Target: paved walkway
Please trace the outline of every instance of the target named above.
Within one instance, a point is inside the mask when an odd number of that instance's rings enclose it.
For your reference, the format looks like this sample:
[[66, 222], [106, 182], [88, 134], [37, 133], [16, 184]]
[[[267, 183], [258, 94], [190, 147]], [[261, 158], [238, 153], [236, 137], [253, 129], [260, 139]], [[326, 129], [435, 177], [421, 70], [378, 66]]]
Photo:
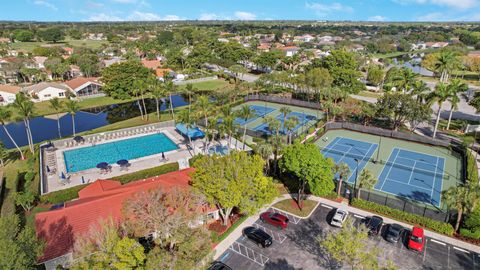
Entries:
[[[259, 218], [259, 214], [265, 211], [277, 202], [287, 199], [291, 199], [293, 195], [285, 194], [275, 199], [273, 203], [263, 208], [254, 215], [248, 218], [239, 226], [224, 240], [215, 247], [214, 260], [218, 259], [238, 238], [242, 236], [242, 232], [245, 227], [252, 226], [255, 221]], [[443, 242], [478, 253], [480, 253], [480, 247], [469, 243], [440, 234], [431, 231], [425, 230], [425, 235], [441, 242]], [[365, 217], [373, 215], [373, 214], [365, 210], [359, 209], [340, 203], [319, 197], [315, 196], [309, 196], [308, 199], [316, 201], [323, 204], [338, 208], [340, 207], [347, 210], [350, 214], [354, 214]], [[400, 222], [387, 217], [383, 217], [385, 223], [397, 223], [407, 228], [412, 228], [411, 224]], [[382, 215], [374, 214], [380, 216]], [[302, 217], [297, 217], [303, 219]]]

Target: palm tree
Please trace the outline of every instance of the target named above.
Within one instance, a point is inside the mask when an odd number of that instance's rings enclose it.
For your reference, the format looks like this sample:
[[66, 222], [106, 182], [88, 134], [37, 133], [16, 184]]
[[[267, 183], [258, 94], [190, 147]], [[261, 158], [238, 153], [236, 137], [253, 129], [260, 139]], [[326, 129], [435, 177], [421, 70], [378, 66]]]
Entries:
[[[148, 120], [148, 115], [146, 106], [145, 101], [145, 93], [148, 88], [148, 85], [144, 79], [138, 79], [134, 81], [134, 91], [138, 97], [139, 95], [142, 104], [140, 105], [140, 101], [138, 101], [139, 103], [138, 103], [141, 114], [141, 118], [144, 120]], [[143, 114], [142, 112], [143, 109]]]
[[7, 152], [7, 148], [6, 150], [4, 143], [0, 141], [0, 163], [3, 168], [4, 166], [4, 160], [6, 156]]
[[258, 143], [256, 149], [257, 154], [259, 154], [265, 162], [266, 165], [265, 170], [265, 174], [268, 174], [270, 167], [270, 163], [269, 161], [270, 157], [273, 153], [273, 149], [271, 144], [265, 143]]
[[210, 112], [211, 108], [211, 104], [209, 99], [208, 96], [202, 95], [203, 96], [199, 96], [195, 102], [195, 105], [194, 105], [199, 114], [204, 118], [204, 125], [205, 127], [208, 126], [208, 115]]
[[450, 92], [447, 85], [441, 82], [435, 86], [435, 91], [431, 92], [429, 95], [428, 100], [429, 104], [436, 103], [437, 103], [438, 107], [437, 115], [433, 134], [433, 138], [437, 137], [436, 136], [437, 131], [440, 118], [441, 108], [443, 104], [446, 100], [450, 98]]
[[21, 159], [24, 160], [25, 158], [22, 151], [21, 150], [15, 141], [6, 127], [5, 123], [11, 118], [11, 111], [10, 111], [4, 107], [0, 107], [0, 123], [2, 126], [6, 134], [15, 146], [19, 152], [21, 156]]
[[243, 150], [245, 150], [245, 141], [246, 137], [247, 123], [248, 119], [252, 118], [255, 114], [255, 112], [251, 109], [249, 105], [243, 105], [240, 109], [238, 113], [238, 116], [242, 119], [244, 120], [244, 124], [243, 141]]
[[370, 190], [371, 189], [377, 184], [378, 180], [378, 179], [374, 177], [370, 171], [366, 169], [364, 169], [360, 175], [357, 180], [358, 182], [357, 195], [357, 199], [360, 199], [361, 188]]
[[458, 97], [458, 93], [464, 92], [468, 90], [468, 85], [462, 82], [458, 79], [453, 79], [449, 85], [448, 84], [449, 93], [450, 91], [450, 96], [448, 100], [450, 102], [451, 106], [447, 125], [446, 130], [449, 130], [450, 125], [453, 112], [453, 111], [458, 109], [458, 105], [460, 101], [460, 98]]
[[345, 163], [343, 162], [336, 165], [335, 164], [334, 171], [337, 175], [338, 173], [339, 180], [337, 190], [337, 196], [340, 196], [343, 179], [344, 177], [349, 175], [350, 173], [350, 167]]
[[449, 51], [442, 51], [436, 60], [434, 67], [435, 67], [435, 71], [440, 74], [440, 82], [444, 83], [448, 82], [449, 77], [449, 73], [460, 66], [460, 61], [457, 56], [455, 52]]
[[397, 91], [401, 90], [404, 93], [409, 93], [413, 86], [414, 86], [416, 79], [417, 76], [418, 78], [418, 74], [414, 73], [410, 68], [404, 67], [399, 71], [399, 74], [393, 78], [393, 84], [396, 88]]
[[227, 132], [229, 139], [229, 150], [231, 147], [231, 139], [232, 141], [233, 134], [237, 128], [237, 123], [236, 125], [235, 119], [233, 115], [228, 115], [230, 116], [223, 117], [222, 122], [223, 127], [226, 132]]
[[466, 214], [474, 209], [477, 205], [480, 199], [480, 189], [478, 183], [474, 181], [470, 181], [465, 185], [455, 186], [443, 191], [442, 192], [442, 199], [446, 204], [450, 208], [457, 209], [457, 218], [455, 226], [455, 231], [458, 231], [462, 218], [463, 214]]
[[292, 135], [293, 131], [298, 124], [299, 121], [297, 117], [291, 117], [284, 122], [284, 126], [287, 132], [287, 144], [291, 144], [292, 142]]
[[33, 139], [31, 130], [30, 125], [30, 118], [33, 117], [34, 111], [34, 106], [33, 102], [28, 99], [23, 93], [17, 93], [16, 96], [15, 100], [12, 104], [12, 106], [18, 110], [19, 114], [23, 119], [27, 135], [28, 142], [30, 151], [34, 153]]
[[191, 83], [188, 83], [184, 89], [183, 92], [187, 95], [188, 99], [189, 106], [188, 104], [189, 111], [191, 108], [192, 96], [195, 92], [196, 89], [195, 89]]
[[73, 136], [76, 136], [75, 121], [75, 116], [77, 112], [78, 112], [80, 108], [77, 101], [73, 100], [68, 100], [65, 105], [66, 105], [67, 110], [70, 114], [72, 119], [72, 124]]
[[187, 110], [183, 110], [179, 112], [178, 117], [178, 122], [182, 123], [185, 127], [187, 132], [186, 136], [188, 137], [189, 143], [193, 150], [193, 154], [195, 155], [195, 148], [192, 142], [191, 138], [189, 134], [189, 130], [194, 127], [194, 117], [191, 116], [189, 111]]
[[417, 80], [413, 85], [410, 93], [412, 96], [416, 96], [417, 101], [422, 103], [426, 101], [427, 96], [430, 91], [430, 89], [427, 84], [423, 81]]
[[60, 121], [59, 113], [63, 107], [61, 102], [60, 102], [59, 98], [56, 97], [50, 100], [49, 99], [50, 104], [50, 108], [54, 110], [56, 114], [57, 122], [58, 134], [59, 138], [61, 138]]
[[283, 116], [282, 129], [284, 133], [285, 131], [285, 123], [287, 116], [287, 115], [291, 113], [291, 109], [288, 107], [284, 106], [282, 107], [281, 107], [279, 111], [280, 111], [280, 112]]
[[164, 83], [166, 92], [169, 96], [169, 100], [171, 113], [172, 115], [172, 119], [174, 119], [174, 114], [172, 98], [172, 94], [174, 94], [176, 90], [175, 87], [175, 86], [172, 81], [168, 80]]
[[160, 99], [166, 95], [166, 92], [162, 84], [161, 85], [157, 79], [153, 79], [149, 84], [150, 90], [151, 91], [149, 91], [153, 99], [155, 100], [156, 104], [156, 109], [157, 119], [160, 120]]

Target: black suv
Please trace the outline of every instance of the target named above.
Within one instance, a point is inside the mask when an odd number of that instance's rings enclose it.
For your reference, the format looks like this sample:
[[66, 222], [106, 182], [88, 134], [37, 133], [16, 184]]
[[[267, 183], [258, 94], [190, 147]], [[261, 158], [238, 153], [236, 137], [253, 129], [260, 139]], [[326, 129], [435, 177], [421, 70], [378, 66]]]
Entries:
[[246, 237], [264, 248], [269, 246], [272, 245], [272, 237], [264, 231], [260, 229], [250, 226], [251, 227], [246, 227], [243, 231], [243, 235], [246, 236]]
[[206, 270], [232, 270], [232, 268], [231, 268], [225, 264], [221, 262], [217, 261], [216, 261]]
[[396, 243], [399, 241], [404, 230], [404, 229], [401, 225], [397, 224], [389, 224], [385, 233], [385, 240], [392, 243]]
[[381, 229], [383, 224], [383, 220], [381, 217], [377, 216], [373, 216], [369, 218], [366, 224], [366, 226], [368, 229], [369, 230], [368, 234], [371, 235], [375, 236], [378, 235]]

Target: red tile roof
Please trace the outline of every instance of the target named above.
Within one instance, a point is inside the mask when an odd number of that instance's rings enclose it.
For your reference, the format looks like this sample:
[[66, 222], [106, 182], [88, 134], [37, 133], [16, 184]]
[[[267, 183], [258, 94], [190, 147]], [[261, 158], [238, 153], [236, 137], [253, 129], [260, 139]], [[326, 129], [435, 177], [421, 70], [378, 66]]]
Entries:
[[[101, 219], [105, 219], [111, 217], [117, 221], [121, 219], [121, 210], [125, 200], [132, 197], [135, 193], [149, 190], [155, 188], [162, 188], [168, 190], [174, 187], [189, 187], [190, 174], [194, 170], [191, 168], [186, 170], [177, 171], [158, 176], [121, 185], [120, 182], [111, 180], [98, 180], [78, 192], [79, 198], [70, 202], [66, 202], [63, 208], [46, 212], [38, 213], [35, 217], [35, 224], [37, 236], [45, 240], [46, 244], [43, 256], [39, 258], [39, 262], [44, 262], [59, 257], [72, 251], [74, 243], [75, 237], [86, 233], [92, 225], [96, 224]], [[204, 206], [201, 210], [206, 212], [212, 210]]]
[[144, 66], [150, 69], [156, 69], [160, 67], [161, 67], [161, 62], [158, 60], [150, 60], [144, 59], [141, 61], [143, 65]]
[[74, 90], [79, 87], [88, 82], [91, 82], [99, 84], [98, 79], [99, 78], [93, 77], [78, 77], [71, 80], [65, 82], [65, 84], [71, 88], [73, 90]]

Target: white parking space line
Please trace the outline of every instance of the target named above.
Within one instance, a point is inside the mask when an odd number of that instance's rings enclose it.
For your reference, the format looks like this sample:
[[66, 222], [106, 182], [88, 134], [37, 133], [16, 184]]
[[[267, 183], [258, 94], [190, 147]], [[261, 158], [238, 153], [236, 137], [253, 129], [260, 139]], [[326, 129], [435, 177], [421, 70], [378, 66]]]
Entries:
[[365, 219], [365, 217], [360, 215], [354, 214], [354, 217], [361, 219]]
[[283, 243], [286, 239], [287, 237], [283, 234], [278, 231], [275, 231], [267, 228], [261, 224], [257, 223], [252, 224], [257, 228], [259, 228], [263, 230], [268, 233], [268, 234], [272, 236], [273, 240], [279, 242], [279, 243]]
[[329, 209], [333, 209], [334, 208], [330, 206], [322, 203], [320, 205], [325, 208]]
[[461, 248], [455, 247], [456, 246], [452, 247], [456, 250], [469, 254], [470, 254], [470, 252]]
[[231, 250], [238, 254], [239, 254], [260, 265], [263, 266], [268, 262], [269, 258], [260, 253], [256, 252], [252, 249], [236, 241], [228, 248]]
[[427, 249], [428, 241], [425, 241], [425, 243], [423, 258], [422, 262], [425, 262], [425, 258], [427, 253]]
[[272, 211], [278, 213], [279, 213], [288, 217], [290, 221], [291, 222], [295, 224], [298, 224], [301, 220], [301, 219], [291, 215], [287, 213], [276, 208], [272, 207], [271, 210]]
[[446, 246], [446, 243], [444, 243], [434, 239], [430, 239], [430, 241], [441, 245]]

